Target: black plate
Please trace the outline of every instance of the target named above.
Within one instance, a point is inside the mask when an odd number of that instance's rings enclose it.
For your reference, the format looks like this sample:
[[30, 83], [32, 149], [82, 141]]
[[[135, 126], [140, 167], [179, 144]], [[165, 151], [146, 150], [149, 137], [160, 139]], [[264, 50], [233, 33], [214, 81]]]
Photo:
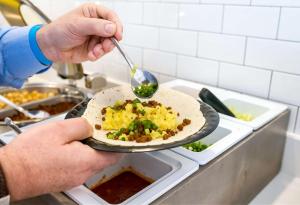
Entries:
[[[136, 152], [144, 152], [162, 150], [180, 146], [199, 140], [205, 137], [213, 132], [217, 127], [219, 123], [219, 114], [215, 110], [205, 103], [199, 102], [201, 104], [200, 108], [206, 121], [203, 127], [199, 131], [192, 135], [183, 139], [183, 140], [167, 144], [158, 145], [136, 146], [123, 146], [107, 144], [95, 139], [91, 137], [84, 140], [83, 143], [88, 145], [93, 148], [97, 150], [113, 152], [123, 152], [127, 153]], [[89, 100], [86, 100], [74, 107], [71, 111], [66, 114], [66, 119], [79, 117], [82, 116], [88, 104]]]

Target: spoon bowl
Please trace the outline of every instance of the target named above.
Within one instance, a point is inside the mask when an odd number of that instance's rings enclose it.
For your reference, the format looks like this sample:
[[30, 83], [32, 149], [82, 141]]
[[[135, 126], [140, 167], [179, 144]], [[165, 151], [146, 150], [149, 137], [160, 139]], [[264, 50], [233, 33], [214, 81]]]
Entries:
[[110, 39], [117, 48], [126, 61], [129, 66], [131, 70], [131, 86], [134, 93], [137, 97], [146, 99], [147, 98], [151, 98], [155, 93], [158, 89], [158, 81], [154, 75], [148, 71], [145, 70], [141, 68], [137, 68], [135, 65], [121, 47], [118, 41], [113, 37]]
[[133, 91], [137, 97], [147, 99], [145, 98], [150, 98], [155, 94], [158, 89], [159, 85], [157, 80], [155, 76], [149, 72], [145, 70], [140, 69], [136, 69], [136, 71], [134, 75], [131, 79], [131, 87]]
[[41, 110], [29, 110], [28, 112], [30, 116], [29, 117], [33, 119], [44, 119], [49, 117], [50, 115], [49, 113]]

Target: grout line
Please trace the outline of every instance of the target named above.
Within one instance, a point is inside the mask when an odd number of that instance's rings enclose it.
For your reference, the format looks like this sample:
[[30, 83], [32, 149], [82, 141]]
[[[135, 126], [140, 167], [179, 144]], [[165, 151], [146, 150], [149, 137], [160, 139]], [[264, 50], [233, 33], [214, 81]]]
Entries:
[[149, 27], [157, 29], [168, 29], [177, 31], [181, 31], [198, 32], [212, 34], [220, 34], [225, 36], [240, 37], [246, 37], [258, 39], [263, 40], [269, 40], [285, 42], [296, 43], [300, 43], [300, 41], [284, 39], [280, 39], [265, 37], [249, 35], [237, 34], [231, 33], [219, 32], [204, 30], [199, 30], [184, 28], [180, 27], [176, 28], [177, 27], [161, 26], [145, 24], [132, 23], [128, 23], [125, 25], [141, 26], [145, 27]]
[[296, 133], [298, 122], [299, 119], [300, 121], [300, 116], [299, 118], [300, 114], [299, 116], [300, 111], [300, 107], [297, 107], [296, 116], [295, 120], [294, 129], [292, 130], [294, 134], [295, 133]]
[[245, 40], [245, 44], [244, 53], [243, 60], [243, 64], [244, 66], [246, 62], [246, 58], [248, 43], [248, 37], [246, 37]]
[[175, 73], [175, 77], [179, 76], [178, 75], [178, 60], [179, 56], [180, 55], [176, 54], [176, 60]]
[[[250, 1], [250, 4], [246, 4], [222, 3], [209, 3], [201, 2], [201, 0], [198, 1], [200, 2], [184, 2], [184, 4], [191, 5], [223, 5], [234, 6], [247, 7], [251, 6], [252, 7], [269, 7], [273, 8], [276, 7], [295, 8], [300, 8], [300, 4], [299, 6], [285, 5], [278, 5], [256, 4], [253, 3], [253, 0]], [[161, 3], [176, 4], [181, 3], [177, 1], [169, 1], [163, 2], [160, 0], [155, 2], [150, 0], [143, 0], [143, 2]], [[126, 1], [129, 2], [141, 2], [137, 0], [129, 0], [131, 1]], [[121, 1], [116, 1], [119, 2], [123, 2]]]
[[145, 2], [142, 2], [142, 24], [145, 24], [144, 17], [145, 19]]
[[[197, 55], [196, 58], [206, 60], [217, 62], [232, 64], [232, 65], [245, 66], [251, 68], [258, 69], [266, 71], [272, 71], [284, 74], [294, 75], [295, 76], [300, 77], [300, 72], [299, 74], [276, 70], [269, 68], [262, 67], [250, 65], [244, 64], [246, 65], [240, 64], [242, 63], [237, 63], [224, 60], [210, 58], [198, 56]], [[144, 47], [133, 45], [124, 44], [124, 45], [132, 47], [140, 48], [144, 48], [149, 50], [158, 51], [165, 53], [176, 54], [187, 57], [194, 57], [196, 56], [186, 54], [179, 53], [172, 51], [163, 50], [158, 48], [152, 48]]]
[[217, 85], [215, 86], [220, 87], [220, 78], [221, 66], [221, 62], [218, 62], [218, 66], [217, 79]]
[[200, 36], [199, 32], [197, 32], [196, 45], [196, 55], [193, 57], [198, 57], [198, 55], [200, 47], [198, 46], [200, 46], [199, 43], [199, 37], [200, 39], [199, 34]]
[[269, 84], [268, 92], [267, 99], [270, 99], [271, 87], [273, 79], [273, 75], [274, 71], [272, 71], [271, 74]]
[[281, 15], [282, 9], [280, 6], [279, 13], [278, 20], [276, 34], [275, 39], [278, 40], [279, 34], [280, 25], [281, 21]]
[[141, 52], [141, 65], [142, 63], [141, 67], [144, 67], [144, 56], [145, 48], [140, 48], [142, 49]]
[[181, 4], [178, 4], [177, 7], [177, 29], [181, 28], [180, 27], [180, 9], [181, 11], [180, 7], [181, 9]]
[[161, 28], [159, 28], [158, 31], [158, 49], [161, 50]]
[[225, 5], [223, 5], [222, 12], [222, 16], [221, 29], [221, 33], [225, 32], [224, 31], [224, 27], [225, 17], [224, 19], [225, 15]]

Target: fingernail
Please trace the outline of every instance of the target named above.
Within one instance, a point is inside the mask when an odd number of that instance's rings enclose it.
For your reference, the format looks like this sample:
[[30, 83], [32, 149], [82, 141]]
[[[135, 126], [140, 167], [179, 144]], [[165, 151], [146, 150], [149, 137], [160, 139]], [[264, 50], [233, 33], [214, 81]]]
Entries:
[[116, 26], [115, 25], [110, 23], [111, 24], [106, 24], [105, 27], [105, 31], [109, 34], [113, 34], [115, 32], [115, 28]]

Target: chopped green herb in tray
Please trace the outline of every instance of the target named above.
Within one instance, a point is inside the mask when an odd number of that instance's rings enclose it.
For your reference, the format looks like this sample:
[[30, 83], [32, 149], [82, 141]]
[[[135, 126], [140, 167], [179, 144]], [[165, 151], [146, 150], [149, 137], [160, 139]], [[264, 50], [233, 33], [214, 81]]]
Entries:
[[196, 152], [200, 152], [208, 148], [211, 145], [207, 145], [201, 142], [202, 141], [196, 141], [198, 142], [194, 142], [189, 144], [184, 145], [183, 147], [191, 151]]
[[153, 95], [156, 90], [157, 90], [158, 86], [157, 84], [147, 83], [149, 84], [143, 84], [136, 88], [135, 87], [134, 93], [139, 96], [144, 97], [148, 97]]

